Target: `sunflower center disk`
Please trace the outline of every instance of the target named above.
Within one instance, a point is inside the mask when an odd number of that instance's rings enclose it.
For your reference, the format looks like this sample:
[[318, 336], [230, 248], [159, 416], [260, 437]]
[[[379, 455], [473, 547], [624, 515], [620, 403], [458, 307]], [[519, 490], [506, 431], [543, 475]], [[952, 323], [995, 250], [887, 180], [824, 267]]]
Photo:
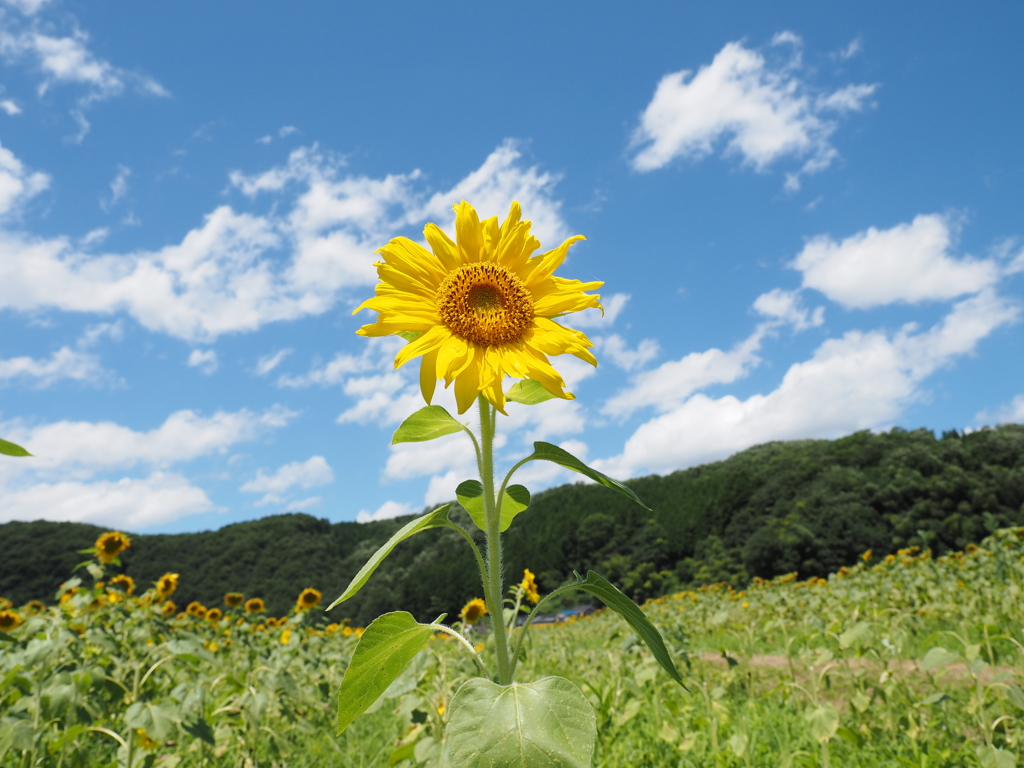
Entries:
[[437, 297], [438, 314], [443, 323], [454, 333], [465, 340], [486, 346], [498, 345], [518, 341], [533, 321], [534, 315], [532, 297], [519, 277], [509, 269], [496, 264], [486, 262], [463, 266], [449, 273], [438, 290]]

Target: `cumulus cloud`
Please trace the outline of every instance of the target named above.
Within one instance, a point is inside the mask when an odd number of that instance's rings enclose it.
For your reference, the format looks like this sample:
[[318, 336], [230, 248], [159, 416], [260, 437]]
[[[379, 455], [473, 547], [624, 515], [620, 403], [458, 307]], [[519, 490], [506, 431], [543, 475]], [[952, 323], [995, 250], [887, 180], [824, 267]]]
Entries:
[[799, 291], [785, 291], [779, 287], [759, 296], [755, 301], [753, 305], [754, 310], [766, 317], [773, 318], [792, 326], [794, 330], [801, 331], [822, 325], [824, 321], [824, 307], [818, 307], [810, 311], [802, 305]]
[[[14, 420], [2, 424], [2, 434], [28, 448], [35, 456], [19, 462], [7, 462], [0, 466], [0, 521], [44, 519], [77, 521], [139, 530], [184, 516], [218, 509], [202, 489], [194, 486], [183, 475], [169, 470], [173, 465], [224, 452], [237, 443], [255, 439], [271, 430], [285, 426], [295, 414], [279, 406], [258, 414], [246, 410], [203, 417], [189, 410], [172, 413], [161, 426], [149, 431], [138, 431], [110, 422], [61, 422], [32, 426]], [[132, 470], [143, 470], [142, 477], [120, 476]]]
[[47, 188], [50, 183], [50, 178], [45, 174], [38, 172], [29, 172], [10, 150], [0, 146], [0, 218], [15, 211], [19, 206]]
[[616, 333], [605, 337], [601, 337], [594, 339], [596, 349], [601, 353], [602, 357], [609, 359], [612, 363], [623, 370], [630, 371], [642, 367], [656, 357], [660, 351], [660, 347], [655, 339], [644, 339], [634, 349], [630, 349], [625, 339]]
[[798, 189], [800, 175], [825, 170], [839, 154], [830, 141], [838, 123], [828, 114], [862, 110], [878, 86], [874, 85], [847, 86], [834, 93], [818, 93], [802, 79], [799, 58], [799, 39], [793, 34], [776, 36], [775, 43], [790, 43], [797, 47], [797, 54], [789, 61], [772, 65], [761, 52], [747, 48], [740, 42], [727, 43], [711, 62], [695, 72], [686, 69], [663, 76], [633, 135], [631, 145], [636, 151], [631, 162], [635, 170], [645, 172], [661, 168], [678, 158], [699, 159], [712, 153], [724, 141], [724, 154], [739, 156], [744, 164], [761, 172], [784, 157], [803, 161], [801, 168], [787, 177], [787, 189]]
[[1010, 423], [1024, 423], [1024, 395], [1018, 395], [1009, 403], [994, 411], [982, 410], [975, 417], [975, 422], [979, 424], [996, 425]]
[[196, 367], [203, 373], [207, 375], [213, 374], [218, 368], [218, 359], [215, 350], [210, 349], [206, 350], [201, 350], [197, 349], [191, 351], [187, 363], [189, 367]]
[[954, 233], [950, 220], [941, 214], [917, 215], [913, 221], [882, 230], [873, 227], [837, 242], [825, 235], [812, 238], [789, 266], [803, 272], [803, 287], [817, 290], [847, 308], [866, 309], [896, 302], [917, 303], [924, 301], [946, 300], [977, 292], [995, 283], [1000, 278], [1000, 266], [994, 261], [967, 257], [957, 258], [953, 255]]
[[22, 112], [21, 108], [17, 104], [17, 103], [10, 99], [2, 99], [0, 102], [0, 107], [7, 115], [12, 116], [20, 114]]
[[[232, 174], [232, 185], [246, 196], [287, 193], [293, 200], [290, 210], [264, 215], [241, 213], [226, 204], [217, 208], [179, 242], [151, 252], [84, 254], [67, 238], [41, 238], [9, 229], [0, 231], [0, 247], [6, 255], [0, 264], [0, 308], [28, 311], [51, 308], [75, 312], [104, 313], [127, 312], [146, 328], [190, 341], [210, 342], [223, 334], [253, 331], [268, 323], [324, 313], [353, 288], [364, 291], [375, 282], [373, 250], [399, 230], [424, 221], [464, 193], [481, 192], [480, 213], [505, 212], [513, 199], [519, 199], [551, 242], [567, 231], [551, 191], [556, 178], [522, 164], [519, 150], [507, 141], [486, 159], [484, 165], [450, 190], [429, 195], [421, 189], [419, 171], [377, 179], [342, 174], [342, 164], [311, 147], [294, 151], [286, 165], [255, 176]], [[25, 198], [42, 179], [28, 176], [9, 152], [10, 170], [4, 175], [4, 155], [0, 151], [0, 211], [20, 197]]]
[[977, 295], [957, 303], [942, 321], [922, 332], [911, 324], [894, 333], [852, 331], [823, 343], [809, 360], [791, 366], [775, 390], [742, 400], [731, 395], [715, 398], [696, 393], [640, 426], [627, 441], [621, 454], [595, 464], [613, 476], [626, 477], [649, 471], [668, 471], [726, 457], [739, 450], [767, 441], [803, 438], [833, 438], [847, 433], [893, 422], [906, 406], [922, 396], [922, 382], [939, 368], [950, 364], [958, 357], [973, 352], [978, 342], [997, 328], [1019, 319], [1020, 307], [987, 289]]
[[106, 378], [106, 373], [96, 356], [66, 346], [54, 352], [47, 358], [35, 358], [23, 356], [4, 359], [0, 358], [0, 381], [25, 380], [40, 388], [45, 388], [62, 379], [96, 383]]
[[410, 504], [392, 501], [389, 500], [380, 506], [375, 512], [371, 513], [365, 510], [361, 510], [357, 515], [356, 522], [361, 523], [365, 523], [395, 518], [396, 517], [414, 514], [418, 511]]
[[240, 491], [248, 493], [261, 493], [266, 494], [254, 505], [261, 506], [272, 503], [283, 503], [283, 494], [295, 487], [308, 488], [328, 484], [334, 481], [334, 473], [323, 456], [314, 456], [304, 462], [291, 462], [268, 474], [262, 469], [257, 471], [257, 476], [240, 487]]

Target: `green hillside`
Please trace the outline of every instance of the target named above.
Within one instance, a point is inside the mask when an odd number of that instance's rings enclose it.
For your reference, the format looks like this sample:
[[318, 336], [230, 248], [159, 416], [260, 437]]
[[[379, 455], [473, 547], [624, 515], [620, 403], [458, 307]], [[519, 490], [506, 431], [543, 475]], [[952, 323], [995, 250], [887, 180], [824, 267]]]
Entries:
[[[506, 538], [507, 573], [517, 579], [525, 566], [537, 573], [544, 589], [555, 587], [574, 570], [598, 569], [637, 599], [663, 594], [686, 584], [729, 581], [738, 586], [755, 576], [768, 577], [797, 570], [802, 578], [825, 575], [851, 563], [868, 548], [880, 556], [905, 546], [931, 547], [937, 555], [979, 541], [997, 528], [1024, 523], [1024, 426], [1007, 425], [966, 434], [948, 432], [939, 440], [928, 430], [857, 433], [841, 439], [769, 443], [746, 450], [724, 461], [666, 475], [634, 479], [630, 485], [654, 511], [650, 513], [598, 485], [570, 484], [536, 494], [531, 509], [521, 514]], [[264, 597], [272, 614], [285, 613], [302, 587], [315, 586], [332, 600], [378, 545], [405, 522], [405, 518], [367, 524], [326, 522], [304, 514], [288, 514], [232, 525], [213, 532], [171, 535], [132, 535], [132, 547], [123, 557], [125, 571], [139, 582], [151, 582], [168, 570], [182, 574], [176, 600], [180, 606], [194, 599], [215, 606], [227, 590]], [[383, 611], [404, 608], [424, 621], [455, 610], [479, 591], [478, 573], [471, 554], [454, 532], [433, 530], [405, 542], [354, 599], [337, 612], [363, 624]], [[0, 594], [18, 604], [34, 598], [48, 601], [80, 557], [74, 551], [90, 546], [103, 530], [86, 524], [37, 522], [0, 524]]]

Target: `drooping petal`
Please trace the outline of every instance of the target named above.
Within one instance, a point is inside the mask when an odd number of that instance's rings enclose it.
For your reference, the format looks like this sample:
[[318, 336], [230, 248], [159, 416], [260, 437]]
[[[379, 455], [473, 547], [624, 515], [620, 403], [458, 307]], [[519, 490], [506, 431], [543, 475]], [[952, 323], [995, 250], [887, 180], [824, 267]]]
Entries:
[[424, 354], [421, 361], [420, 374], [420, 386], [422, 395], [426, 403], [430, 406], [437, 382], [436, 369], [436, 361], [438, 353], [438, 349], [434, 349]]
[[581, 235], [577, 235], [567, 239], [558, 247], [530, 259], [519, 273], [528, 287], [532, 287], [551, 275], [563, 262], [571, 245], [586, 238]]
[[459, 414], [465, 413], [474, 403], [479, 391], [478, 381], [479, 371], [479, 361], [474, 360], [474, 364], [469, 365], [455, 380], [454, 392]]
[[414, 357], [436, 349], [450, 336], [450, 332], [443, 324], [431, 328], [422, 335], [404, 346], [396, 356], [394, 366], [397, 369]]

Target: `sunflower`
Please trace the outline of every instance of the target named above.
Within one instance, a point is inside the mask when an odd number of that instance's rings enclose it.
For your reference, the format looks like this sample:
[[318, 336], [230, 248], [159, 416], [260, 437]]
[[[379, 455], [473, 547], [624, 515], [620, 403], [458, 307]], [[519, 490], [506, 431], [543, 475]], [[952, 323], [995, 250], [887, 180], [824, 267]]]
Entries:
[[466, 624], [472, 624], [478, 621], [480, 618], [488, 613], [485, 601], [479, 598], [474, 598], [465, 605], [460, 612], [460, 616]]
[[338, 631], [341, 627], [341, 625], [337, 623], [331, 623], [326, 626], [325, 630], [328, 634], [332, 634]]
[[540, 598], [537, 585], [534, 574], [528, 569], [524, 569], [524, 576], [520, 586], [524, 593], [525, 598], [531, 603], [535, 604], [538, 603]]
[[149, 737], [145, 729], [140, 728], [136, 730], [138, 744], [142, 749], [151, 750], [158, 748], [158, 743]]
[[480, 392], [503, 414], [505, 405], [502, 383], [505, 376], [533, 379], [558, 398], [574, 399], [546, 356], [569, 353], [596, 366], [597, 360], [589, 350], [593, 345], [583, 333], [564, 327], [554, 320], [562, 314], [600, 306], [598, 295], [584, 292], [602, 286], [602, 282], [585, 283], [554, 276], [572, 244], [585, 238], [572, 236], [555, 249], [530, 257], [541, 244], [530, 232], [530, 221], [522, 221], [519, 203], [513, 203], [509, 215], [499, 227], [497, 216], [481, 222], [472, 206], [464, 201], [455, 206], [457, 243], [452, 241], [436, 224], [428, 223], [423, 233], [433, 253], [407, 238], [397, 237], [377, 251], [383, 259], [375, 264], [380, 279], [374, 296], [354, 311], [369, 308], [379, 313], [375, 323], [362, 326], [356, 333], [367, 337], [409, 333], [418, 335], [397, 354], [395, 368], [422, 354], [420, 385], [424, 399], [430, 404], [438, 378], [444, 378], [446, 387], [454, 381], [459, 414], [467, 411]]
[[46, 611], [46, 605], [42, 602], [38, 600], [31, 600], [26, 606], [27, 611], [32, 614], [36, 614], [41, 613]]
[[230, 592], [224, 595], [224, 603], [231, 608], [236, 608], [243, 604], [244, 598], [243, 593], [234, 592]]
[[223, 616], [223, 612], [218, 608], [213, 608], [208, 610], [207, 610], [205, 618], [211, 622], [216, 622], [220, 621]]
[[205, 616], [206, 609], [199, 601], [192, 601], [186, 608], [186, 612], [187, 614], [199, 617]]
[[273, 617], [269, 617], [264, 621], [267, 627], [275, 628], [279, 626], [279, 622], [277, 618]]
[[166, 573], [155, 582], [155, 586], [157, 598], [161, 600], [165, 600], [171, 596], [176, 590], [178, 584], [179, 574], [175, 573]]
[[291, 629], [285, 629], [282, 633], [280, 637], [280, 642], [282, 645], [286, 645], [289, 643], [291, 636]]
[[111, 587], [116, 587], [127, 596], [132, 596], [135, 587], [133, 578], [124, 574], [119, 574], [111, 578], [108, 584], [108, 589]]
[[245, 602], [245, 611], [248, 613], [261, 613], [265, 611], [264, 601], [260, 598], [251, 598]]
[[5, 610], [10, 610], [13, 606], [13, 602], [0, 596], [0, 611]]
[[161, 612], [163, 616], [168, 617], [172, 616], [176, 612], [177, 608], [176, 604], [170, 600], [166, 600], [163, 604], [161, 608]]
[[0, 631], [7, 632], [15, 629], [22, 624], [23, 621], [19, 615], [13, 611], [9, 610], [0, 611]]
[[116, 558], [124, 551], [131, 546], [131, 542], [128, 536], [120, 532], [109, 532], [100, 536], [95, 543], [96, 553], [100, 562], [106, 564], [111, 562]]
[[305, 588], [300, 594], [297, 599], [296, 608], [299, 610], [306, 610], [314, 608], [320, 601], [322, 597], [321, 593], [317, 590], [312, 588]]

